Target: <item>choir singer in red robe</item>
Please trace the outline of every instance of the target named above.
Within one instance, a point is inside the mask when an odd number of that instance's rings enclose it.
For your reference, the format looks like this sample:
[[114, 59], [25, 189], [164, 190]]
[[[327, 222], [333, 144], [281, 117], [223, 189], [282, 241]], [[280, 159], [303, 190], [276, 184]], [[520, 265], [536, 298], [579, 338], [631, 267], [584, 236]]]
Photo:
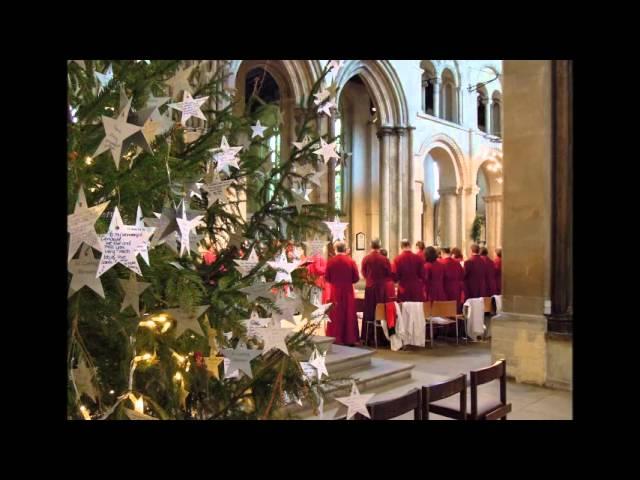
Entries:
[[484, 246], [480, 251], [480, 256], [484, 263], [485, 269], [485, 295], [483, 296], [489, 297], [496, 294], [495, 277], [495, 266], [493, 261], [488, 256], [488, 249]]
[[358, 326], [356, 312], [354, 288], [353, 286], [359, 279], [357, 264], [346, 254], [346, 244], [341, 241], [335, 244], [336, 255], [328, 260], [325, 273], [325, 281], [331, 285], [330, 301], [333, 305], [329, 315], [331, 322], [327, 323], [326, 336], [335, 337], [335, 344], [353, 346], [358, 342]]
[[421, 302], [425, 301], [424, 294], [423, 271], [424, 259], [411, 251], [411, 243], [406, 239], [402, 239], [401, 244], [402, 252], [394, 258], [392, 268], [395, 278], [398, 283], [398, 302]]
[[494, 260], [495, 272], [495, 280], [496, 294], [501, 296], [501, 256], [502, 252], [501, 248], [496, 248], [495, 253], [496, 256]]
[[[364, 343], [367, 344], [368, 340], [365, 336], [367, 320], [373, 322], [375, 315], [376, 304], [386, 302], [385, 285], [387, 278], [393, 274], [389, 260], [380, 253], [381, 244], [379, 239], [375, 239], [371, 241], [371, 252], [363, 258], [361, 266], [361, 272], [366, 281], [362, 330], [361, 335]], [[369, 336], [373, 336], [373, 332], [370, 328]]]
[[479, 254], [481, 248], [476, 244], [472, 244], [470, 248], [471, 252], [471, 256], [469, 258], [464, 264], [464, 270], [465, 272], [464, 281], [465, 299], [485, 297], [487, 292], [485, 278], [485, 268], [484, 263]]
[[444, 272], [445, 268], [443, 264], [438, 261], [438, 254], [435, 248], [430, 246], [425, 249], [425, 258], [426, 262], [424, 264], [423, 277], [426, 288], [426, 301], [446, 301], [446, 296], [444, 288]]
[[462, 313], [462, 297], [461, 292], [464, 279], [464, 270], [460, 263], [451, 256], [451, 248], [446, 247], [442, 249], [442, 263], [444, 267], [444, 288], [447, 301], [455, 300], [457, 304], [458, 313]]

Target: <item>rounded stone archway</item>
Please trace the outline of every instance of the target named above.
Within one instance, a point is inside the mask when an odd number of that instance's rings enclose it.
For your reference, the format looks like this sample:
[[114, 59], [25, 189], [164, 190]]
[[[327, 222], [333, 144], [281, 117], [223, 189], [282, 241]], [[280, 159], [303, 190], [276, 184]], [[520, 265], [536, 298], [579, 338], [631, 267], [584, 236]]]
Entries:
[[483, 188], [478, 189], [479, 198], [477, 204], [483, 206], [485, 217], [486, 245], [489, 251], [489, 255], [493, 258], [496, 248], [502, 246], [502, 237], [503, 187], [502, 151], [495, 149], [489, 149], [478, 162], [479, 164], [475, 174], [476, 184], [483, 183]]

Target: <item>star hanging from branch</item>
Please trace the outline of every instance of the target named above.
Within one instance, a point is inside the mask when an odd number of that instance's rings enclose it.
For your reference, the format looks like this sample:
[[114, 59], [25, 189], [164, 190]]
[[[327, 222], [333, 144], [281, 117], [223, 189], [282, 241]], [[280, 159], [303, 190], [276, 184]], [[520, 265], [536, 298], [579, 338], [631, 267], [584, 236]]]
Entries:
[[253, 139], [254, 137], [258, 136], [262, 138], [264, 138], [264, 131], [268, 129], [268, 127], [264, 126], [261, 125], [260, 120], [258, 120], [256, 124], [257, 125], [251, 126], [252, 134], [251, 138]]
[[199, 224], [204, 217], [203, 215], [198, 215], [191, 219], [187, 219], [186, 209], [183, 206], [182, 211], [182, 216], [176, 219], [180, 231], [181, 237], [181, 241], [180, 256], [181, 256], [190, 251], [190, 234], [193, 229]]
[[205, 313], [209, 307], [208, 305], [199, 306], [193, 307], [193, 312], [189, 312], [181, 308], [175, 308], [163, 310], [161, 313], [165, 313], [176, 320], [176, 327], [175, 334], [176, 338], [180, 337], [186, 330], [190, 330], [202, 336], [207, 336], [197, 319]]
[[360, 394], [360, 393], [354, 380], [350, 396], [346, 397], [338, 397], [334, 399], [347, 407], [347, 419], [352, 418], [357, 412], [370, 419], [370, 415], [366, 406], [367, 402], [376, 394]]
[[350, 223], [344, 222], [340, 222], [338, 217], [336, 216], [333, 222], [325, 221], [323, 222], [330, 230], [333, 241], [345, 240], [345, 231], [349, 224]]
[[98, 94], [105, 88], [106, 88], [113, 79], [114, 76], [113, 73], [112, 65], [109, 65], [107, 69], [104, 73], [96, 72], [95, 71], [95, 75], [99, 83], [98, 90]]
[[127, 122], [131, 102], [131, 98], [116, 118], [102, 116], [102, 120], [105, 132], [105, 136], [102, 140], [97, 149], [93, 155], [93, 158], [109, 149], [116, 165], [116, 169], [119, 169], [119, 165], [122, 153], [123, 145], [124, 140], [130, 137], [136, 133], [142, 130], [141, 126], [135, 125]]
[[252, 373], [252, 369], [250, 363], [255, 357], [259, 356], [263, 352], [260, 350], [249, 350], [244, 346], [239, 344], [235, 349], [222, 349], [222, 354], [231, 361], [226, 371], [231, 373], [237, 370], [245, 373], [248, 377], [253, 378]]
[[67, 225], [67, 229], [70, 235], [69, 244], [68, 259], [71, 259], [83, 242], [91, 246], [97, 250], [102, 251], [103, 248], [94, 227], [95, 223], [102, 214], [110, 202], [107, 201], [92, 207], [88, 207], [83, 187], [81, 185], [73, 214], [68, 215]]
[[196, 65], [191, 66], [177, 71], [174, 76], [164, 82], [171, 88], [172, 98], [179, 98], [179, 94], [184, 91], [187, 92], [192, 93], [192, 88], [190, 84], [189, 79]]
[[234, 259], [234, 262], [243, 277], [246, 277], [251, 271], [254, 268], [258, 265], [260, 261], [258, 256], [256, 253], [254, 248], [252, 248], [250, 254], [246, 260], [242, 260]]
[[168, 107], [182, 112], [181, 119], [182, 125], [185, 125], [187, 120], [192, 117], [199, 118], [206, 121], [207, 119], [200, 108], [207, 100], [209, 96], [194, 99], [188, 91], [184, 91], [182, 102], [169, 104]]
[[219, 148], [209, 150], [214, 152], [213, 159], [216, 163], [216, 171], [220, 172], [224, 170], [228, 174], [230, 174], [228, 167], [232, 166], [239, 170], [237, 154], [242, 150], [243, 146], [235, 147], [230, 147], [225, 136], [222, 136], [221, 144]]
[[70, 283], [68, 297], [72, 296], [84, 286], [91, 288], [97, 294], [104, 299], [105, 295], [101, 281], [97, 274], [99, 262], [94, 256], [91, 246], [83, 245], [80, 251], [80, 255], [78, 259], [73, 259], [69, 261], [68, 270], [73, 275]]
[[137, 282], [135, 273], [131, 272], [128, 280], [122, 279], [118, 279], [125, 293], [120, 312], [124, 311], [130, 305], [136, 313], [138, 317], [140, 316], [139, 299], [140, 296], [152, 283], [141, 282]]
[[323, 158], [324, 163], [326, 163], [332, 158], [339, 159], [340, 157], [336, 151], [336, 142], [328, 143], [321, 138], [321, 147], [313, 152], [315, 154]]
[[103, 274], [116, 264], [119, 263], [142, 276], [136, 257], [142, 247], [141, 245], [148, 241], [152, 234], [147, 227], [137, 227], [134, 225], [124, 225], [117, 206], [115, 208], [109, 228], [107, 233], [101, 236], [101, 240], [103, 244], [103, 251], [98, 269], [97, 276], [101, 276]]

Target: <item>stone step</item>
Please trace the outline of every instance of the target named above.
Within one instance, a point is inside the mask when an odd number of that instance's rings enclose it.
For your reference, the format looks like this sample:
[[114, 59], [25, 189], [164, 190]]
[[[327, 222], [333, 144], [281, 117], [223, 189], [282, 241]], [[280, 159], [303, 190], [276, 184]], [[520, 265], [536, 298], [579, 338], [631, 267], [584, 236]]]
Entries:
[[[351, 378], [355, 380], [361, 393], [384, 387], [386, 385], [396, 385], [402, 382], [411, 382], [411, 372], [415, 365], [380, 359], [372, 356], [373, 352], [369, 350], [349, 347], [341, 347], [352, 350], [364, 350], [358, 354], [347, 351], [341, 353], [351, 356], [347, 362], [361, 361], [365, 363], [353, 366], [336, 371], [330, 378]], [[343, 386], [329, 385], [325, 386], [325, 409], [329, 408], [336, 403], [333, 397], [348, 396], [351, 388], [351, 382], [347, 382]], [[294, 403], [287, 406], [287, 410], [301, 418], [310, 417], [314, 415], [308, 405], [300, 406]], [[329, 364], [329, 354], [326, 362]], [[336, 366], [340, 366], [340, 361]], [[342, 346], [333, 346], [337, 348]]]
[[371, 361], [374, 351], [366, 349], [337, 345], [332, 345], [332, 351], [328, 353], [325, 361], [329, 375], [335, 375], [348, 370], [363, 370], [371, 365]]
[[321, 353], [326, 352], [328, 353], [332, 351], [333, 347], [333, 342], [335, 341], [335, 337], [322, 336], [318, 335], [311, 336], [311, 340], [316, 346]]

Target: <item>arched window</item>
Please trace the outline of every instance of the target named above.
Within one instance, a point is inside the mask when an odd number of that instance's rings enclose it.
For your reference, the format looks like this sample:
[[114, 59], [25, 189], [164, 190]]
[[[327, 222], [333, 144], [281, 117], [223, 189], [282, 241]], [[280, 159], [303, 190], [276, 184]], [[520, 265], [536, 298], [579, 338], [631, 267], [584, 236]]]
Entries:
[[428, 61], [422, 61], [420, 65], [423, 71], [422, 78], [422, 109], [426, 114], [433, 115], [438, 115], [435, 111], [435, 87], [437, 83], [437, 77], [433, 65]]
[[484, 132], [487, 132], [487, 104], [488, 102], [486, 90], [484, 86], [479, 86], [477, 89], [477, 119], [478, 129]]
[[[344, 207], [343, 203], [344, 199], [344, 168], [341, 162], [335, 166], [335, 179], [334, 202], [335, 208], [339, 210], [343, 213]], [[342, 144], [341, 135], [343, 134], [342, 127], [342, 120], [338, 117], [335, 121], [335, 134], [337, 138], [336, 141], [336, 150], [340, 155], [342, 152]]]
[[[280, 90], [277, 83], [271, 74], [262, 68], [254, 68], [247, 73], [245, 83], [245, 100], [246, 112], [252, 116], [257, 115], [257, 120], [261, 116], [257, 113], [264, 104], [274, 104], [278, 105], [280, 102]], [[258, 154], [265, 159], [270, 155], [271, 166], [274, 168], [279, 166], [281, 161], [281, 136], [278, 125], [272, 131], [272, 135], [268, 138], [267, 145], [261, 145]], [[275, 189], [275, 184], [269, 185], [268, 200], [272, 199]], [[262, 124], [278, 124], [272, 120], [269, 122], [263, 119]], [[279, 181], [279, 177], [275, 176], [274, 182]], [[273, 112], [265, 112], [265, 115], [269, 115]]]
[[457, 88], [454, 76], [449, 69], [445, 69], [442, 75], [442, 111], [444, 119], [453, 122], [457, 122]]
[[499, 92], [494, 92], [492, 100], [491, 110], [492, 128], [492, 134], [500, 137], [502, 136], [501, 111], [501, 101]]

